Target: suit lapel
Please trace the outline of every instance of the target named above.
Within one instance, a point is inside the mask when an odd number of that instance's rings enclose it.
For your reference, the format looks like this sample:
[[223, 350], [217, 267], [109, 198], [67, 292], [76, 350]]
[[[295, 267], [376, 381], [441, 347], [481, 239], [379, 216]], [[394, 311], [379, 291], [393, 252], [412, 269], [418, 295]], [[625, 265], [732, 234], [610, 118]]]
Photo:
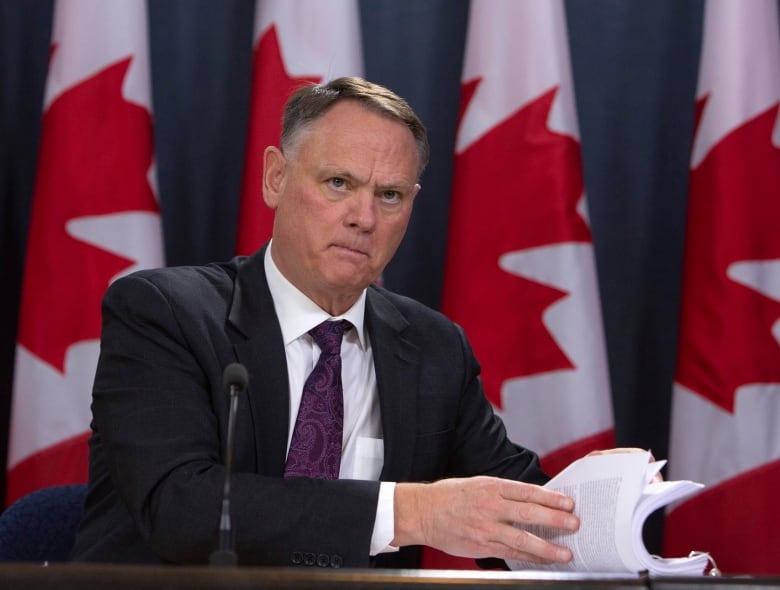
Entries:
[[377, 289], [369, 288], [367, 295], [366, 320], [373, 353], [382, 418], [384, 441], [384, 466], [379, 479], [387, 481], [403, 481], [408, 479], [411, 469], [417, 422], [416, 402], [417, 394], [419, 355], [418, 347], [404, 337], [404, 332], [409, 324], [392, 303]]
[[229, 322], [241, 333], [233, 338], [237, 359], [246, 366], [250, 377], [247, 398], [255, 434], [258, 473], [281, 476], [284, 468], [289, 418], [289, 388], [283, 339], [264, 271], [264, 247], [241, 264], [237, 272], [232, 304], [229, 314]]

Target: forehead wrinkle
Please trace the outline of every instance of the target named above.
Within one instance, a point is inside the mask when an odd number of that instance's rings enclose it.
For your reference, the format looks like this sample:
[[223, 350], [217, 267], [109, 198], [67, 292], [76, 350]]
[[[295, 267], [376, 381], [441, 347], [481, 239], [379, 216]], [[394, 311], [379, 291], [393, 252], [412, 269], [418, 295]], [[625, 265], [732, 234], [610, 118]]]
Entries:
[[324, 176], [331, 177], [340, 177], [351, 181], [361, 186], [368, 185], [380, 190], [412, 190], [416, 183], [413, 179], [411, 181], [404, 177], [403, 173], [389, 172], [386, 179], [377, 179], [376, 176], [381, 173], [377, 169], [376, 162], [382, 162], [385, 158], [377, 157], [371, 165], [366, 175], [362, 175], [348, 164], [332, 164], [325, 161], [322, 165]]
[[[334, 123], [333, 114], [340, 118], [344, 117], [342, 112], [334, 110], [306, 128], [301, 129], [287, 150], [289, 159], [297, 159], [307, 153], [315, 159], [320, 158], [319, 169], [330, 175], [347, 177], [362, 185], [369, 185], [384, 188], [413, 188], [417, 180], [418, 166], [413, 136], [410, 131], [399, 123], [360, 109], [359, 116], [368, 115], [361, 125], [361, 130], [355, 129], [352, 124]], [[362, 125], [367, 125], [372, 131], [366, 135]], [[410, 165], [409, 175], [403, 171]]]

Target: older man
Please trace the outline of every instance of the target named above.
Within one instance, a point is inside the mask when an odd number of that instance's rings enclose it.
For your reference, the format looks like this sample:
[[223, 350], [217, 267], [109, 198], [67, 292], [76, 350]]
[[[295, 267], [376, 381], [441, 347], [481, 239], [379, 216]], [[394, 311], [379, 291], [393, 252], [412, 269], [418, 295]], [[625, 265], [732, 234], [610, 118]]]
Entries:
[[272, 241], [257, 253], [222, 264], [144, 271], [116, 281], [105, 297], [101, 355], [94, 387], [89, 491], [85, 517], [79, 529], [74, 558], [94, 561], [200, 563], [214, 550], [225, 467], [222, 455], [227, 428], [228, 400], [222, 385], [223, 368], [236, 360], [247, 367], [250, 383], [237, 418], [231, 501], [238, 563], [335, 567], [415, 565], [416, 546], [428, 545], [457, 555], [566, 562], [571, 552], [528, 534], [513, 523], [542, 524], [574, 531], [578, 526], [571, 499], [536, 485], [546, 480], [533, 453], [512, 443], [483, 395], [477, 362], [461, 329], [436, 311], [374, 285], [404, 236], [429, 152], [425, 129], [408, 104], [386, 88], [352, 77], [299, 89], [286, 105], [280, 147], [268, 147], [264, 155], [263, 198], [275, 212]]

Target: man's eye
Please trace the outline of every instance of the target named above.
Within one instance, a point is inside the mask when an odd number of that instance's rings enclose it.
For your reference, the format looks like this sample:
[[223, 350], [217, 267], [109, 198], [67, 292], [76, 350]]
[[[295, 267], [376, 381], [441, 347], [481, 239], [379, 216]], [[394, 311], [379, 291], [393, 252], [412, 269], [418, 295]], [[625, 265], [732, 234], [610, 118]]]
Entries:
[[385, 191], [380, 195], [384, 201], [393, 203], [399, 201], [401, 197], [400, 193], [397, 191]]
[[328, 181], [333, 188], [340, 189], [344, 188], [346, 185], [346, 181], [342, 178], [332, 178]]

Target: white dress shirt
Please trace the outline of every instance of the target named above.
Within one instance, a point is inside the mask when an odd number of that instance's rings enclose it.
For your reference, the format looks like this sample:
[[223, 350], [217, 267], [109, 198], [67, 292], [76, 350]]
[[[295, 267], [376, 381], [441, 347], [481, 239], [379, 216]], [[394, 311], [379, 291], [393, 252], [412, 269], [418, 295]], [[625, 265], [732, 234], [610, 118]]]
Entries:
[[[307, 297], [283, 276], [273, 261], [271, 255], [272, 244], [268, 245], [264, 259], [266, 276], [283, 337], [288, 370], [290, 407], [287, 446], [288, 451], [302, 396], [304, 384], [317, 362], [321, 350], [307, 332], [322, 322], [331, 319], [348, 320], [354, 327], [345, 333], [341, 348], [344, 407], [342, 454], [339, 478], [347, 479], [378, 480], [383, 466], [384, 450], [381, 416], [370, 340], [364, 326], [366, 293], [365, 289], [357, 302], [342, 315], [335, 317], [328, 314]], [[370, 550], [370, 555], [395, 550], [390, 544], [394, 536], [393, 496], [395, 483], [381, 481], [379, 499]]]

